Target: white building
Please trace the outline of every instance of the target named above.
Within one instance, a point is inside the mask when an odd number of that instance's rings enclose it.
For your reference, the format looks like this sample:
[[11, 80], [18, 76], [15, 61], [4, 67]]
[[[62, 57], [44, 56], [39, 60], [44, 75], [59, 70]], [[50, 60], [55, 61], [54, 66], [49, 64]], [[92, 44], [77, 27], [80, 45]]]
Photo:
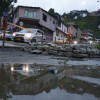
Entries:
[[67, 27], [61, 20], [61, 23], [57, 26], [56, 30], [53, 34], [53, 41], [55, 44], [55, 41], [62, 40], [66, 40], [67, 38], [66, 37], [68, 32], [67, 31]]

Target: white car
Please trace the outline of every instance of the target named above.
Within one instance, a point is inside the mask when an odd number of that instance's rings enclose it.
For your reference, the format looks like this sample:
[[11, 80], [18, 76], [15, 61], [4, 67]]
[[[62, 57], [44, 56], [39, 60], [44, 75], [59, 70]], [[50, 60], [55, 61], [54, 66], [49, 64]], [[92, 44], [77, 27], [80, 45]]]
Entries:
[[[13, 40], [13, 33], [12, 35], [10, 31], [6, 31], [5, 35], [5, 39], [8, 40]], [[4, 32], [2, 30], [0, 37], [2, 40], [4, 36]]]
[[[35, 42], [40, 42], [42, 38], [42, 36], [43, 36], [43, 40], [47, 39], [45, 37], [44, 31], [43, 31], [39, 29], [25, 28], [27, 29], [24, 29], [19, 32], [17, 32], [13, 33], [14, 38], [13, 41], [16, 42], [26, 42], [30, 43]], [[43, 35], [42, 35], [42, 34], [43, 34]]]

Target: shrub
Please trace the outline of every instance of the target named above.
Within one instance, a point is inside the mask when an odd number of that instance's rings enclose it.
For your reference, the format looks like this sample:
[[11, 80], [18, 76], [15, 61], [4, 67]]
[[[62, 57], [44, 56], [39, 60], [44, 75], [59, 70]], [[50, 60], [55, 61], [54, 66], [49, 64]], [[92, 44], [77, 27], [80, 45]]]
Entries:
[[99, 43], [97, 44], [96, 44], [95, 48], [100, 50], [100, 43]]

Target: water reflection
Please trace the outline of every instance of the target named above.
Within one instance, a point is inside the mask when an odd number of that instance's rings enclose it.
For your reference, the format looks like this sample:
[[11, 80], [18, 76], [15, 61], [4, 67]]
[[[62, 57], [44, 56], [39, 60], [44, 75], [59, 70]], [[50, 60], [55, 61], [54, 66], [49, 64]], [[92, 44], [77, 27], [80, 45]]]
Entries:
[[14, 66], [12, 63], [11, 66], [11, 73], [17, 72], [23, 75], [30, 75], [34, 74], [34, 70], [31, 68], [29, 64], [19, 65], [21, 66]]
[[100, 68], [92, 68], [84, 66], [82, 67], [60, 67], [56, 67], [58, 71], [59, 72], [55, 74], [51, 74], [48, 70], [52, 68], [51, 67], [31, 65], [27, 64], [21, 65], [23, 64], [12, 64], [10, 65], [2, 65], [0, 68], [0, 100], [23, 100], [21, 99], [28, 100], [66, 100], [67, 97], [68, 99], [69, 100], [100, 100], [100, 85], [86, 82], [87, 81], [82, 81], [78, 79], [72, 78], [73, 75], [83, 76], [94, 77], [99, 79], [100, 77], [100, 76], [97, 75], [100, 75]]

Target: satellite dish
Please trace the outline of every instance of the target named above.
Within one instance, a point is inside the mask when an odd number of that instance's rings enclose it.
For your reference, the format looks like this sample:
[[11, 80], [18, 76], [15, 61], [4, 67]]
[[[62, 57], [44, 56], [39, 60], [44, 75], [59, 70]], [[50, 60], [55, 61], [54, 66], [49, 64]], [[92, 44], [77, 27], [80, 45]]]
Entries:
[[25, 24], [23, 22], [19, 22], [19, 25], [22, 26]]
[[98, 25], [99, 30], [100, 29], [100, 25]]

